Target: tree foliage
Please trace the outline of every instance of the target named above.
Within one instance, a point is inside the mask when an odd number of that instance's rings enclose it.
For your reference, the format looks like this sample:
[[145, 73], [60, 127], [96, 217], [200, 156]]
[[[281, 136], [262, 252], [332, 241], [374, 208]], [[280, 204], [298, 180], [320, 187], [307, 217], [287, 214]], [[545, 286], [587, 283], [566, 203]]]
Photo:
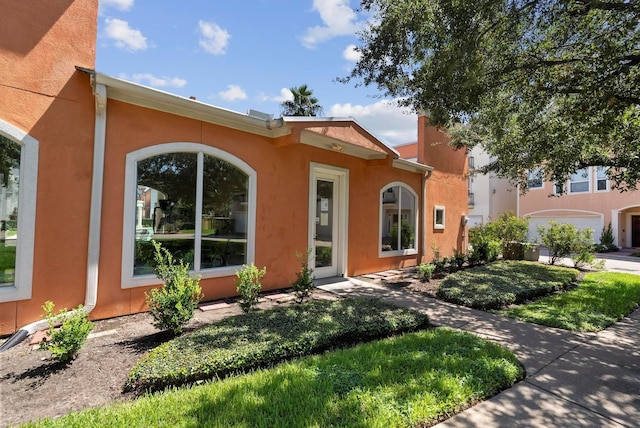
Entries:
[[304, 84], [298, 87], [293, 87], [289, 89], [293, 95], [293, 100], [286, 100], [281, 103], [282, 116], [316, 116], [322, 114], [323, 110], [322, 106], [319, 103], [318, 99], [313, 96], [313, 91], [309, 89], [306, 84]]
[[20, 162], [21, 146], [4, 136], [0, 134], [0, 180], [0, 186], [7, 186], [9, 175], [11, 169], [19, 166]]
[[[359, 60], [350, 74], [341, 81], [362, 80], [357, 84], [377, 85], [385, 95], [398, 98], [400, 104], [428, 114], [433, 124], [449, 127], [454, 146], [468, 148], [480, 145], [497, 160], [480, 171], [496, 173], [526, 187], [526, 170], [543, 165], [546, 179], [563, 182], [577, 169], [592, 165], [609, 166], [608, 173], [620, 190], [635, 189], [640, 177], [640, 0], [362, 0], [362, 8], [375, 14], [369, 27], [360, 33]], [[468, 126], [452, 126], [456, 122]]]

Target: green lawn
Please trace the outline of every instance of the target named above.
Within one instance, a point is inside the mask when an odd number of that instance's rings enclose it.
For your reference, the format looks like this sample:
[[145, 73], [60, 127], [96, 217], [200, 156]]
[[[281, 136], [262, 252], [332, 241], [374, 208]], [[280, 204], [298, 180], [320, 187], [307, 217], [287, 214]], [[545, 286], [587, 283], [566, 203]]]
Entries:
[[448, 275], [441, 284], [437, 292], [438, 297], [448, 302], [483, 310], [497, 309], [564, 289], [577, 279], [578, 270], [524, 261], [498, 261], [486, 265], [464, 270]]
[[573, 331], [590, 332], [599, 331], [611, 325], [631, 312], [640, 305], [640, 275], [606, 272], [588, 273], [581, 284], [576, 288], [567, 292], [543, 298], [531, 303], [518, 306], [499, 312], [504, 315], [525, 321]]
[[131, 403], [74, 413], [58, 419], [33, 423], [26, 426], [67, 427], [232, 427], [402, 427], [426, 425], [445, 418], [512, 385], [524, 376], [523, 370], [512, 353], [497, 345], [472, 335], [443, 328], [438, 328], [386, 339], [296, 360], [278, 366], [195, 386], [145, 396]]

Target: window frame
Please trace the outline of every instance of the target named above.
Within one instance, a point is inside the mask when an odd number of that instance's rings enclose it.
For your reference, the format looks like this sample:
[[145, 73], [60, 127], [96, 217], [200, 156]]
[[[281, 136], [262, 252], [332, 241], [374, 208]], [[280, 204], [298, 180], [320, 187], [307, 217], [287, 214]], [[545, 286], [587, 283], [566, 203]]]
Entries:
[[[255, 241], [257, 189], [257, 172], [245, 162], [236, 156], [217, 148], [198, 143], [180, 142], [172, 142], [146, 147], [127, 154], [126, 158], [124, 202], [122, 243], [121, 288], [125, 289], [152, 285], [156, 285], [160, 282], [155, 275], [142, 275], [134, 276], [135, 232], [137, 179], [137, 165], [138, 161], [162, 154], [169, 153], [198, 153], [198, 163], [202, 162], [205, 155], [215, 157], [231, 164], [248, 175], [247, 204], [247, 231], [246, 264], [255, 263]], [[239, 266], [226, 266], [217, 268], [203, 269], [191, 272], [200, 275], [204, 279], [231, 276], [238, 270]], [[203, 180], [202, 174], [198, 174], [197, 178], [196, 191], [201, 193]], [[196, 207], [197, 215], [201, 215], [201, 207]]]
[[[574, 174], [569, 174], [567, 193], [570, 194], [582, 194], [591, 193], [592, 189], [592, 172], [590, 166], [585, 168], [581, 168], [577, 170]], [[581, 180], [577, 181], [572, 181], [571, 176], [579, 173], [577, 172], [582, 170], [586, 170], [587, 174], [587, 177]], [[573, 191], [572, 186], [573, 183], [583, 183], [586, 182], [588, 187], [586, 191]]]
[[[610, 181], [607, 174], [608, 167], [601, 166], [598, 166], [594, 167], [594, 192], [599, 193], [604, 192], [608, 192], [611, 190], [610, 185]], [[598, 189], [598, 182], [604, 180], [605, 182], [605, 189], [601, 189], [603, 190]], [[598, 178], [598, 176], [599, 170], [603, 170], [606, 178], [602, 179]]]
[[[539, 190], [544, 188], [544, 177], [542, 173], [543, 172], [541, 168], [536, 168], [528, 171], [527, 180], [527, 189], [530, 190]], [[530, 185], [531, 180], [532, 182], [532, 177], [541, 179], [540, 180], [540, 185], [534, 187]]]
[[[446, 226], [446, 211], [445, 206], [437, 205], [435, 206], [434, 207], [433, 228], [439, 230], [444, 230]], [[441, 223], [437, 221], [438, 214], [437, 216], [438, 211], [442, 211], [442, 221]]]
[[[413, 255], [418, 254], [419, 246], [418, 232], [419, 206], [419, 201], [418, 194], [408, 184], [401, 182], [391, 182], [382, 187], [379, 193], [378, 199], [379, 207], [379, 225], [378, 250], [379, 258]], [[406, 190], [413, 196], [414, 200], [413, 210], [414, 212], [414, 249], [402, 249], [386, 251], [382, 251], [382, 242], [384, 226], [384, 193], [389, 189], [394, 187], [399, 187], [400, 189], [397, 202], [398, 206], [398, 221], [401, 225], [402, 193], [402, 189]]]
[[33, 270], [35, 235], [37, 190], [39, 145], [39, 141], [12, 125], [0, 120], [0, 133], [21, 147], [19, 181], [18, 210], [18, 229], [14, 286], [0, 287], [0, 303], [31, 299], [32, 295]]

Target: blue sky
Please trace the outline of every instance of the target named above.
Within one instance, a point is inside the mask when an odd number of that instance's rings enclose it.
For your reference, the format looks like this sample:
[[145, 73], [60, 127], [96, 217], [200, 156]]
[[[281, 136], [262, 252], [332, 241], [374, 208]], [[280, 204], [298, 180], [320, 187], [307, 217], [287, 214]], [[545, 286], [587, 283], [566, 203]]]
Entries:
[[96, 69], [100, 72], [186, 97], [195, 96], [198, 100], [245, 114], [249, 108], [280, 116], [280, 101], [291, 94], [286, 88], [307, 84], [324, 108], [324, 115], [338, 117], [351, 116], [382, 140], [392, 145], [416, 141], [416, 116], [402, 111], [396, 107], [391, 99], [378, 98], [380, 92], [374, 87], [355, 87], [355, 83], [343, 84], [335, 81], [336, 77], [346, 76], [357, 58], [353, 48], [358, 42], [355, 33], [372, 18], [357, 11], [358, 1], [345, 0], [100, 0]]

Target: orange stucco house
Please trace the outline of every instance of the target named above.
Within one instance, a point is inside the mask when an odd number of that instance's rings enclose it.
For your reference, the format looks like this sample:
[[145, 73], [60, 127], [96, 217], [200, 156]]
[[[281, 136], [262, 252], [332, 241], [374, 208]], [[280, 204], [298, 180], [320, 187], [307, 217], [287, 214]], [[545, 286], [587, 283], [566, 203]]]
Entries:
[[201, 280], [205, 301], [235, 296], [235, 273], [244, 263], [268, 267], [263, 283], [266, 290], [288, 287], [300, 267], [295, 254], [311, 249], [311, 263], [317, 277], [350, 276], [431, 261], [431, 247], [438, 247], [444, 255], [464, 246], [465, 225], [461, 219], [467, 211], [466, 155], [429, 144], [434, 132], [422, 117], [419, 121], [418, 160], [408, 162], [351, 118], [270, 117], [259, 114], [241, 114], [117, 79], [94, 71], [98, 5], [96, 0], [51, 0], [36, 6], [33, 1], [0, 0], [4, 19], [0, 31], [0, 191], [1, 251], [15, 254], [15, 262], [0, 262], [0, 334], [6, 335], [40, 320], [42, 303], [52, 299], [58, 308], [86, 305], [93, 320], [146, 311], [144, 293], [159, 283], [151, 268], [151, 238], [160, 241], [175, 254], [189, 261]]

